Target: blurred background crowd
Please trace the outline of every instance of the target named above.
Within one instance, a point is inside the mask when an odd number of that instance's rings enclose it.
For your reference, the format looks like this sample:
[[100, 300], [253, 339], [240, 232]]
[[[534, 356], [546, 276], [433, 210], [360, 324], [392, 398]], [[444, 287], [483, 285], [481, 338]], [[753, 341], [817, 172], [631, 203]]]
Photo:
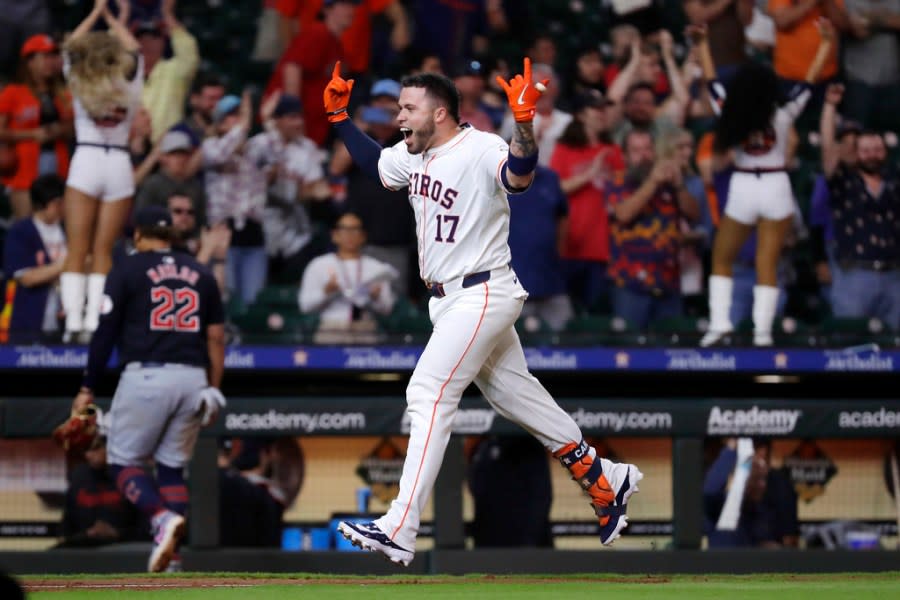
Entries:
[[[385, 147], [402, 139], [394, 119], [403, 75], [425, 71], [444, 72], [460, 89], [462, 120], [508, 139], [514, 122], [495, 77], [519, 73], [523, 55], [532, 58], [535, 79], [550, 79], [534, 120], [541, 165], [530, 191], [510, 199], [513, 266], [530, 294], [520, 324], [522, 332], [549, 335], [598, 331], [679, 334], [688, 341], [704, 327], [711, 244], [725, 201], [729, 172], [717, 170], [711, 133], [715, 119], [696, 50], [684, 33], [687, 24], [705, 24], [719, 80], [726, 84], [740, 66], [753, 61], [770, 65], [786, 88], [803, 78], [818, 44], [817, 19], [829, 18], [840, 36], [808, 106], [793, 126], [787, 160], [796, 208], [793, 229], [779, 268], [777, 337], [848, 327], [864, 335], [900, 330], [900, 184], [900, 0], [131, 0], [131, 29], [139, 42], [145, 70], [142, 108], [132, 127], [128, 146], [138, 187], [133, 207], [155, 204], [169, 208], [183, 248], [211, 267], [221, 285], [234, 337], [334, 343], [379, 341], [381, 335], [413, 335], [429, 330], [426, 290], [418, 276], [414, 224], [405, 191], [391, 192], [364, 176], [329, 129], [321, 96], [338, 59], [346, 77], [355, 79], [350, 115]], [[88, 0], [0, 0], [0, 247], [2, 251], [0, 340], [58, 336], [61, 315], [56, 287], [66, 249], [65, 224], [61, 222], [62, 189], [73, 144], [72, 100], [64, 77], [59, 45], [92, 7]], [[855, 197], [833, 198], [823, 174], [824, 149], [836, 149], [841, 165], [880, 172], [883, 186], [868, 193], [881, 200], [889, 237], [862, 261], [833, 228]], [[643, 215], [643, 227], [630, 227], [620, 207], [625, 181], [648, 176], [655, 168], [692, 195], [698, 210], [679, 214], [674, 229], [660, 224], [671, 215]], [[755, 276], [752, 238], [734, 266], [733, 323], [748, 330]], [[883, 136], [885, 153], [858, 165], [856, 137], [870, 130]], [[831, 286], [839, 272], [875, 273], [866, 283], [884, 290], [863, 300], [856, 285]], [[129, 249], [125, 230], [120, 252]]]

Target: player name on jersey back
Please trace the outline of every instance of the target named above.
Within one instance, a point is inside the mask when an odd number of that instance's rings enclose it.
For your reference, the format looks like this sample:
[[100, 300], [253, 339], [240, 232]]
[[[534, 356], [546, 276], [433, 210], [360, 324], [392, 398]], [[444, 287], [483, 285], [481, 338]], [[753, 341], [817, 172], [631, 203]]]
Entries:
[[190, 285], [195, 286], [199, 278], [199, 274], [196, 270], [184, 265], [179, 265], [168, 262], [161, 262], [161, 263], [147, 270], [146, 274], [155, 285], [164, 280], [173, 279], [184, 281]]

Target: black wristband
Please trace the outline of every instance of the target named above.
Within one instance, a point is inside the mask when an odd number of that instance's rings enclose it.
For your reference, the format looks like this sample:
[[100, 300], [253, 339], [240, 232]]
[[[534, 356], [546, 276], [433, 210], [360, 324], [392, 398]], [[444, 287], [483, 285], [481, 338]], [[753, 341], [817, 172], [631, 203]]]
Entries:
[[327, 116], [334, 116], [343, 113], [347, 113], [347, 107], [342, 108], [335, 111], [327, 112], [326, 113]]

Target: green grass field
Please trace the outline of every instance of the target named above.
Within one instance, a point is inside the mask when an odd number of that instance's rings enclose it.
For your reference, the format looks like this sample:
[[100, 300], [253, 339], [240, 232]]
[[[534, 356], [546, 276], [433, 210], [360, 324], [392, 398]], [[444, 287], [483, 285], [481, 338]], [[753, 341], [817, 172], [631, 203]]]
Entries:
[[816, 575], [771, 574], [747, 576], [652, 576], [572, 575], [534, 576], [424, 576], [356, 577], [317, 575], [279, 575], [207, 574], [188, 576], [128, 576], [25, 577], [22, 581], [34, 587], [27, 597], [36, 600], [107, 600], [138, 597], [142, 600], [211, 600], [216, 599], [285, 600], [299, 598], [333, 599], [369, 597], [396, 600], [458, 598], [600, 598], [604, 600], [659, 598], [678, 600], [727, 599], [796, 600], [851, 600], [900, 598], [900, 572], [872, 574], [857, 573]]

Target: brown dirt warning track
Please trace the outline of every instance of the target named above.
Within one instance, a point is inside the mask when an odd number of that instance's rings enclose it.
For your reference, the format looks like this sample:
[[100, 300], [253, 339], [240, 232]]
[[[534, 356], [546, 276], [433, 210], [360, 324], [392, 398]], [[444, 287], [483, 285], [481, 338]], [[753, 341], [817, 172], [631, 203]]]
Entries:
[[[58, 578], [24, 577], [21, 582], [27, 593], [77, 590], [120, 590], [125, 591], [202, 588], [246, 588], [265, 585], [354, 585], [396, 585], [401, 586], [421, 584], [458, 584], [464, 582], [470, 583], [541, 584], [582, 581], [597, 582], [597, 578], [514, 576], [451, 577], [447, 576], [393, 578], [389, 577], [359, 577], [321, 576], [302, 578], [281, 577], [201, 576], [161, 576], [135, 575], [131, 576], [118, 576]], [[661, 576], [602, 578], [605, 583], [661, 584], [670, 582], [672, 578]]]

